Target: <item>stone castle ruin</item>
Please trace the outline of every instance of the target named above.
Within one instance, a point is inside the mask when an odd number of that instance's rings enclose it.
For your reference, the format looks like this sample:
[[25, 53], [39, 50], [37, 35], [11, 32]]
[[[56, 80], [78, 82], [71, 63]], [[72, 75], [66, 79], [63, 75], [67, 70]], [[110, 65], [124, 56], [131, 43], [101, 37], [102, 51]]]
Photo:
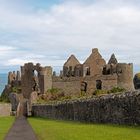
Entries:
[[49, 67], [44, 67], [40, 66], [40, 64], [33, 65], [33, 63], [29, 63], [25, 64], [25, 65], [21, 67], [21, 85], [23, 97], [28, 99], [30, 98], [30, 94], [34, 91], [35, 91], [39, 94], [44, 94], [47, 90], [52, 88], [52, 68], [48, 66]]
[[21, 79], [21, 85], [22, 93], [24, 98], [29, 99], [32, 92], [37, 92], [38, 94], [42, 94], [46, 93], [49, 89], [55, 88], [60, 89], [66, 94], [78, 94], [82, 91], [86, 92], [84, 93], [92, 94], [95, 90], [99, 89], [105, 90], [109, 90], [114, 87], [119, 87], [123, 88], [127, 90], [131, 90], [134, 89], [133, 82], [133, 65], [131, 64], [122, 63], [118, 63], [117, 58], [116, 60], [114, 53], [111, 57], [107, 64], [106, 63], [106, 62], [98, 51], [98, 49], [94, 48], [96, 49], [93, 49], [91, 54], [82, 65], [73, 54], [68, 59], [64, 64], [63, 69], [61, 72], [60, 76], [56, 76], [52, 71], [52, 67], [48, 66], [47, 67], [43, 67], [39, 64], [34, 65], [33, 63], [28, 63], [23, 66], [21, 66], [21, 77], [15, 79]]
[[94, 48], [96, 49], [93, 49], [91, 54], [82, 65], [73, 54], [71, 55], [65, 63], [63, 67], [63, 75], [60, 76], [62, 77], [52, 77], [52, 87], [54, 88], [58, 88], [63, 89], [65, 93], [74, 94], [84, 91], [87, 93], [92, 94], [95, 90], [99, 89], [105, 90], [109, 90], [114, 87], [119, 87], [123, 88], [127, 90], [131, 90], [134, 89], [133, 82], [133, 64], [119, 63], [118, 62], [114, 54], [111, 57], [107, 64], [106, 63], [106, 62], [98, 51], [98, 49]]
[[[21, 90], [21, 93], [18, 98], [19, 99], [18, 101], [13, 98], [17, 98], [17, 96], [11, 94], [11, 102], [19, 102], [22, 107], [17, 107], [18, 109], [23, 111], [18, 114], [26, 114], [27, 110], [31, 110], [31, 101], [34, 100], [35, 96], [42, 94], [42, 95], [46, 93], [50, 89], [61, 89], [61, 93], [62, 92], [66, 95], [79, 95], [79, 93], [83, 92], [86, 94], [92, 95], [95, 90], [110, 90], [114, 87], [118, 87], [123, 88], [127, 90], [132, 90], [134, 89], [133, 80], [133, 64], [119, 63], [115, 57], [114, 53], [108, 62], [108, 63], [103, 59], [97, 48], [93, 49], [92, 48], [92, 52], [90, 55], [85, 61], [82, 65], [74, 55], [70, 56], [63, 66], [63, 70], [61, 72], [59, 76], [56, 76], [55, 71], [54, 73], [51, 66], [43, 67], [39, 64], [39, 63], [35, 65], [32, 63], [27, 63], [23, 65], [25, 66], [21, 66], [21, 72], [18, 71], [17, 73], [13, 72], [9, 72], [8, 79], [8, 87], [16, 87], [20, 86]], [[15, 110], [15, 103], [13, 103], [13, 110]], [[6, 88], [7, 90], [10, 88]]]
[[66, 94], [78, 94], [82, 91], [86, 92], [84, 93], [92, 94], [95, 90], [99, 89], [105, 90], [109, 90], [114, 87], [119, 87], [123, 88], [127, 90], [132, 90], [134, 89], [133, 80], [133, 64], [119, 63], [115, 57], [114, 53], [108, 62], [108, 63], [103, 59], [97, 48], [93, 49], [92, 48], [92, 52], [90, 55], [85, 61], [82, 65], [74, 55], [70, 56], [63, 66], [63, 71], [61, 71], [60, 76], [56, 76], [55, 72], [52, 71], [52, 66], [42, 67], [39, 63], [35, 65], [32, 63], [27, 63], [23, 66], [21, 66], [21, 73], [18, 71], [17, 73], [13, 72], [9, 72], [8, 81], [8, 85], [12, 85], [13, 86], [17, 85], [21, 85], [21, 87], [22, 93], [24, 98], [29, 99], [32, 92], [37, 92], [37, 94], [42, 94], [46, 93], [49, 89], [55, 88], [60, 89]]

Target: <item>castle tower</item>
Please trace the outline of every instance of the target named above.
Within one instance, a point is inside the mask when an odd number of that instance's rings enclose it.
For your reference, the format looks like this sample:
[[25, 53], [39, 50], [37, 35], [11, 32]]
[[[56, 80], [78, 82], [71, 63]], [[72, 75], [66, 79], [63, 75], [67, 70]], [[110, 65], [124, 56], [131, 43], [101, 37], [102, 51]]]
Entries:
[[8, 84], [12, 84], [11, 83], [13, 80], [13, 74], [14, 73], [10, 72], [8, 74]]
[[133, 90], [134, 89], [133, 80], [133, 64], [129, 63], [131, 64], [122, 63], [118, 63], [117, 65], [117, 69], [118, 81], [118, 87], [120, 87], [124, 88], [128, 90]]
[[17, 71], [16, 77], [16, 81], [20, 81], [21, 80], [20, 71]]
[[42, 68], [40, 72], [38, 73], [40, 73], [39, 80], [39, 84], [40, 90], [42, 94], [46, 93], [48, 89], [52, 89], [52, 67], [48, 66], [43, 68]]
[[33, 72], [34, 68], [33, 63], [26, 63], [25, 65], [21, 67], [21, 83], [22, 93], [24, 98], [29, 99], [30, 97], [31, 92], [32, 94], [32, 89], [34, 84], [33, 77], [34, 76]]

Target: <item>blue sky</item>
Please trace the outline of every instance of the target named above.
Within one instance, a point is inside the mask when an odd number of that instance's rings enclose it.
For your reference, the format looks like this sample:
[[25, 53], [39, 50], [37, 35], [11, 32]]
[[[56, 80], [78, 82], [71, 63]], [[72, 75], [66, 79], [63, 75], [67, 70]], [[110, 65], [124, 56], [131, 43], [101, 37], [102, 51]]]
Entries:
[[91, 52], [91, 48], [98, 48], [102, 55], [107, 62], [113, 52], [115, 53], [117, 58], [118, 58], [119, 62], [134, 63], [134, 68], [135, 72], [140, 71], [140, 4], [140, 0], [119, 0], [115, 1], [111, 0], [0, 0], [0, 53], [1, 51], [0, 60], [0, 73], [4, 73], [10, 70], [14, 70], [19, 69], [20, 65], [22, 65], [27, 62], [41, 63], [43, 66], [48, 65], [55, 66], [56, 69], [63, 65], [63, 64], [70, 54], [75, 54], [78, 59], [82, 62], [86, 59]]

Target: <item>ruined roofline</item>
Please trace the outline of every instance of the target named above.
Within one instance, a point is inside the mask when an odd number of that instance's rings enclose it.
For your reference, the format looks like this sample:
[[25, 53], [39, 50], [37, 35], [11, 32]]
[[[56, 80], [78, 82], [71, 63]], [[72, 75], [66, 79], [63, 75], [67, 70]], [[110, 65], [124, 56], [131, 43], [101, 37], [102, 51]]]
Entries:
[[79, 60], [76, 58], [74, 54], [70, 55], [70, 56], [64, 64], [65, 67], [67, 64], [68, 63], [71, 61], [73, 60], [71, 59], [76, 60], [74, 61], [78, 63], [76, 64], [80, 64]]
[[118, 64], [118, 60], [116, 58], [114, 53], [113, 53], [110, 58], [108, 62], [108, 64]]
[[96, 57], [97, 56], [101, 58], [99, 59], [103, 59], [102, 55], [99, 53], [98, 48], [94, 48], [93, 47], [92, 52], [88, 58], [87, 56], [87, 59], [82, 63], [85, 64], [86, 64], [91, 57]]

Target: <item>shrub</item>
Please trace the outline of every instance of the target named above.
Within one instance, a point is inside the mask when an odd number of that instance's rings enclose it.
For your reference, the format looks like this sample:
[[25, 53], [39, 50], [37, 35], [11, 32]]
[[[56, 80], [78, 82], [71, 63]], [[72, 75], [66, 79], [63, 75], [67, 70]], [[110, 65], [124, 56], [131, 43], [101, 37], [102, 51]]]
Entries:
[[57, 93], [62, 89], [53, 88], [51, 89], [50, 89], [46, 92], [49, 93], [53, 93], [51, 94], [56, 93]]
[[93, 93], [93, 95], [97, 95], [106, 94], [115, 93], [127, 91], [123, 88], [118, 87], [114, 87], [110, 90], [95, 90]]
[[51, 101], [62, 100], [63, 96], [64, 98], [65, 96], [64, 92], [60, 89], [54, 88], [50, 89], [45, 93], [47, 94], [40, 95], [39, 98], [41, 100], [43, 100], [47, 102]]
[[80, 97], [87, 95], [86, 94], [86, 92], [85, 91], [81, 91]]
[[140, 78], [140, 73], [137, 73], [136, 76], [139, 80]]
[[108, 94], [108, 91], [106, 90], [98, 90], [100, 89], [96, 90], [93, 92], [93, 95], [99, 95], [104, 94]]
[[123, 88], [117, 87], [113, 87], [109, 92], [110, 93], [114, 93], [127, 91]]
[[10, 101], [8, 97], [4, 94], [3, 93], [0, 97], [0, 102], [6, 102], [7, 103], [8, 102], [9, 104]]
[[12, 92], [19, 93], [21, 93], [21, 87], [12, 87]]

